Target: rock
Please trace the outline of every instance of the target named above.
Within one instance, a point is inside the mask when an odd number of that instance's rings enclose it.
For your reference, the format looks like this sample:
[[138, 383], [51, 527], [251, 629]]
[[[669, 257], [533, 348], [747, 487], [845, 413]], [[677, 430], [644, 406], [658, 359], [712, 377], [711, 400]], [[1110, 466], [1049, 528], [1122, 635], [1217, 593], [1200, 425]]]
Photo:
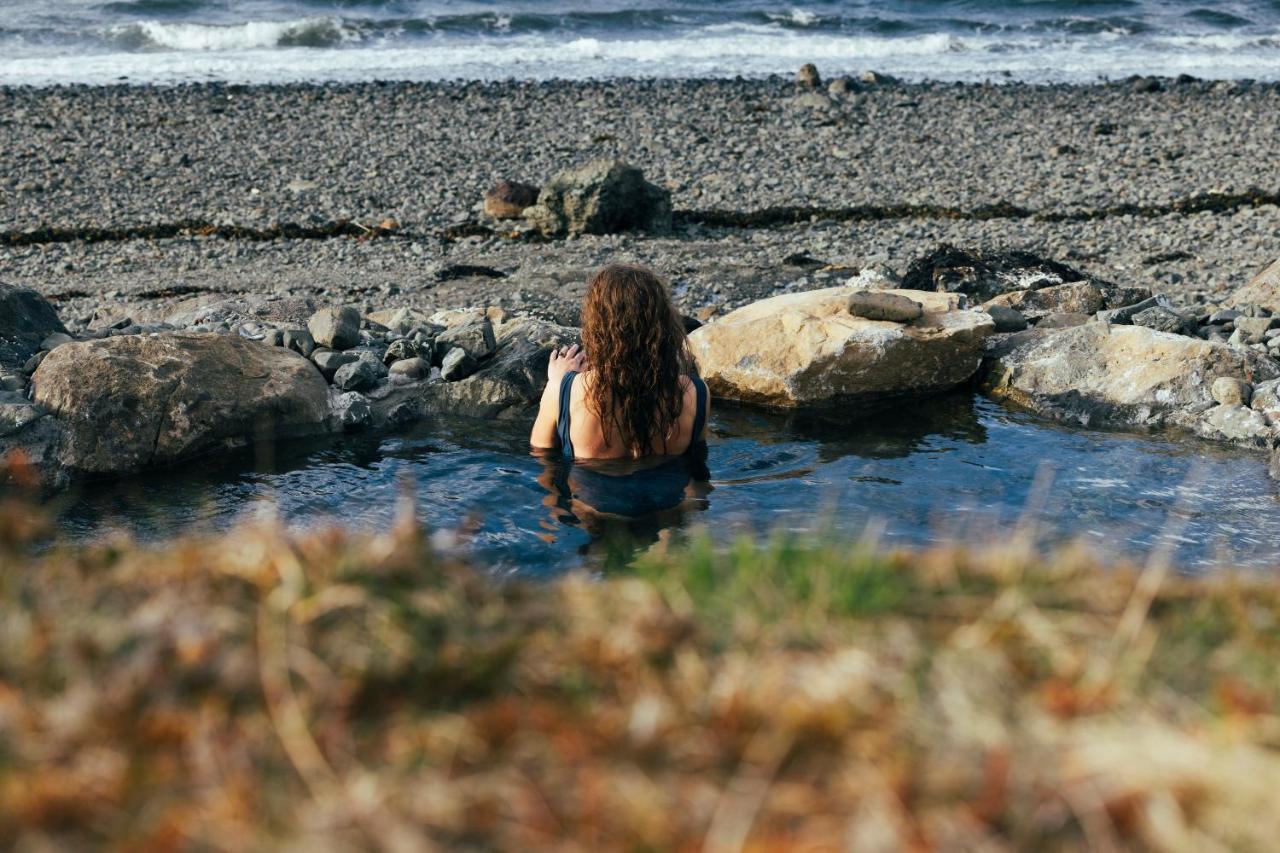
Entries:
[[541, 190], [537, 204], [524, 211], [524, 217], [548, 237], [569, 234], [604, 234], [635, 230], [663, 233], [671, 229], [671, 200], [669, 191], [647, 182], [640, 170], [618, 161], [599, 160], [558, 175]]
[[899, 276], [882, 264], [872, 264], [860, 269], [857, 275], [852, 277], [844, 283], [848, 287], [860, 290], [882, 290], [905, 289]]
[[798, 88], [805, 89], [816, 89], [820, 87], [822, 83], [819, 73], [815, 65], [811, 63], [806, 63], [798, 70], [796, 78], [796, 84]]
[[828, 93], [831, 97], [836, 98], [844, 96], [854, 91], [854, 84], [848, 77], [838, 77], [831, 80], [827, 88]]
[[44, 351], [40, 351], [31, 356], [25, 363], [22, 369], [25, 374], [29, 375], [33, 374], [42, 362], [48, 353]]
[[981, 311], [959, 310], [961, 296], [926, 292], [890, 291], [922, 304], [923, 316], [908, 325], [864, 319], [848, 313], [850, 290], [839, 287], [777, 296], [738, 309], [692, 333], [690, 343], [704, 376], [714, 393], [725, 398], [778, 407], [827, 406], [853, 402], [886, 400], [908, 395], [941, 391], [966, 381], [977, 369], [986, 339], [994, 330], [993, 320]]
[[331, 405], [333, 414], [338, 426], [343, 430], [350, 431], [368, 426], [373, 421], [373, 411], [369, 400], [363, 395], [354, 391], [347, 392], [335, 395]]
[[63, 332], [54, 332], [45, 338], [39, 345], [39, 349], [45, 351], [50, 351], [61, 345], [72, 342], [74, 340], [70, 335]]
[[1208, 318], [1208, 322], [1213, 325], [1223, 325], [1234, 322], [1238, 318], [1242, 316], [1240, 311], [1233, 309], [1220, 309], [1213, 312]]
[[1099, 311], [1097, 315], [1099, 319], [1119, 325], [1131, 325], [1133, 317], [1144, 310], [1166, 304], [1161, 297], [1150, 297], [1135, 303], [1107, 310]]
[[312, 359], [322, 374], [327, 380], [332, 381], [337, 370], [343, 366], [357, 360], [357, 356], [349, 351], [345, 352], [339, 352], [327, 349], [313, 351]]
[[264, 334], [263, 342], [271, 346], [284, 346], [284, 330], [276, 328], [268, 329]]
[[310, 357], [317, 346], [311, 333], [304, 330], [288, 330], [283, 333], [282, 342], [283, 346], [298, 353], [304, 357]]
[[848, 296], [848, 310], [850, 314], [861, 318], [902, 323], [909, 323], [921, 317], [923, 313], [923, 306], [919, 302], [896, 293], [884, 291], [855, 291]]
[[1255, 305], [1264, 307], [1271, 311], [1280, 312], [1280, 258], [1258, 273], [1247, 283], [1234, 292], [1228, 301], [1228, 307], [1237, 307], [1249, 305]]
[[1075, 312], [1054, 312], [1043, 316], [1036, 321], [1035, 329], [1042, 330], [1068, 328], [1084, 324], [1093, 319], [1093, 315]]
[[420, 357], [413, 357], [393, 362], [389, 368], [389, 375], [415, 380], [427, 378], [430, 374], [431, 366], [430, 362]]
[[0, 283], [0, 367], [17, 368], [24, 365], [41, 347], [42, 342], [51, 335], [57, 333], [65, 334], [66, 330], [51, 303], [35, 290]]
[[814, 110], [827, 110], [833, 108], [835, 104], [829, 96], [817, 91], [805, 91], [787, 101], [789, 107]]
[[307, 326], [316, 344], [338, 351], [349, 349], [357, 345], [360, 340], [360, 326], [361, 318], [359, 312], [354, 307], [347, 306], [339, 308], [324, 308], [314, 313], [308, 321]]
[[1252, 394], [1252, 389], [1249, 384], [1237, 378], [1228, 376], [1221, 376], [1214, 380], [1211, 387], [1211, 393], [1213, 397], [1219, 404], [1227, 406], [1236, 405], [1248, 405]]
[[172, 463], [200, 453], [244, 445], [257, 439], [322, 431], [327, 409], [327, 391], [323, 378], [311, 363], [292, 351], [265, 346], [230, 334], [184, 333], [109, 338], [65, 344], [49, 354], [32, 377], [33, 397], [68, 427], [61, 460], [67, 468], [90, 473], [121, 473]]
[[461, 348], [473, 359], [479, 361], [491, 355], [496, 350], [496, 341], [492, 324], [487, 318], [449, 329], [436, 337], [436, 352], [440, 354], [442, 359], [453, 347]]
[[1219, 405], [1209, 410], [1195, 426], [1195, 432], [1202, 437], [1214, 440], [1261, 447], [1265, 447], [1272, 443], [1275, 431], [1262, 414], [1242, 405]]
[[[398, 361], [417, 358], [420, 354], [419, 345], [411, 339], [406, 338], [393, 341], [387, 348], [382, 358], [383, 364], [390, 365]], [[430, 349], [425, 350], [430, 354]]]
[[898, 79], [890, 75], [870, 70], [861, 73], [858, 77], [859, 82], [869, 86], [886, 85], [894, 85], [898, 83]]
[[1154, 305], [1134, 314], [1131, 319], [1132, 325], [1149, 328], [1159, 331], [1183, 335], [1194, 335], [1196, 331], [1195, 322], [1173, 309], [1163, 305]]
[[462, 347], [455, 346], [448, 350], [441, 363], [441, 373], [444, 380], [449, 382], [462, 380], [474, 374], [478, 366], [475, 358]]
[[902, 288], [929, 291], [964, 293], [984, 303], [1005, 293], [1087, 280], [1084, 275], [1071, 267], [1025, 252], [1003, 252], [980, 254], [964, 250], [948, 244], [943, 244], [928, 255], [913, 262], [902, 279]]
[[1030, 321], [1053, 313], [1071, 313], [1091, 315], [1102, 309], [1105, 303], [1102, 291], [1093, 284], [1084, 281], [1049, 286], [1033, 290], [1020, 290], [1000, 295], [984, 303], [983, 310], [997, 305], [1012, 308], [1020, 313]]
[[539, 195], [539, 188], [530, 184], [506, 180], [501, 180], [485, 193], [483, 201], [483, 211], [485, 215], [498, 219], [519, 219], [525, 210], [536, 203]]
[[[154, 311], [143, 310], [132, 319], [141, 322], [159, 319], [176, 328], [186, 328], [203, 325], [225, 324], [229, 327], [249, 321], [296, 328], [307, 324], [307, 320], [316, 310], [314, 302], [308, 298], [275, 295], [253, 294], [230, 298], [214, 293], [206, 293], [169, 305], [158, 306]], [[128, 317], [115, 325], [121, 329], [133, 323]]]
[[497, 349], [493, 356], [481, 366], [477, 373], [461, 381], [431, 383], [426, 390], [426, 405], [438, 412], [481, 418], [510, 417], [528, 418], [531, 408], [537, 405], [546, 382], [546, 370], [549, 354], [553, 349], [575, 342], [578, 337], [578, 330], [531, 317], [521, 317], [504, 324], [496, 334]]
[[994, 398], [1027, 408], [1054, 419], [1098, 426], [1173, 426], [1193, 430], [1201, 414], [1216, 404], [1210, 389], [1210, 377], [1232, 377], [1248, 383], [1274, 378], [1280, 373], [1280, 366], [1265, 356], [1194, 338], [1158, 332], [1144, 327], [1090, 323], [1077, 327], [1046, 332], [1029, 332], [988, 362], [982, 384]]
[[1235, 330], [1230, 340], [1231, 344], [1244, 345], [1263, 343], [1267, 340], [1266, 334], [1273, 326], [1273, 319], [1269, 317], [1254, 317], [1240, 316], [1234, 320]]
[[385, 368], [379, 373], [380, 362], [374, 362], [367, 359], [358, 358], [337, 368], [334, 374], [333, 383], [339, 389], [345, 391], [367, 391], [373, 389], [385, 374]]
[[1022, 331], [1028, 327], [1027, 319], [1018, 311], [1003, 305], [992, 305], [984, 309], [992, 319], [997, 333], [1009, 333]]
[[21, 394], [13, 391], [0, 391], [0, 437], [10, 436], [46, 414], [46, 410], [41, 406], [29, 400]]
[[1134, 286], [1121, 286], [1099, 281], [1093, 282], [1099, 287], [1103, 294], [1106, 309], [1113, 310], [1129, 308], [1152, 298], [1153, 294], [1149, 288]]

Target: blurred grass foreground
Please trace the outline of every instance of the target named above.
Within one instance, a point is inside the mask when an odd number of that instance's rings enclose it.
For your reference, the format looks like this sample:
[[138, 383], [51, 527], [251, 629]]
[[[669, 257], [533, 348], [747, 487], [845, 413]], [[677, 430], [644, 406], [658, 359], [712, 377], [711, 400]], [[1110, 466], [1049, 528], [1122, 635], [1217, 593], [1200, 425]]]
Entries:
[[1229, 573], [1193, 580], [1153, 567], [1101, 566], [1079, 551], [1039, 559], [1031, 549], [905, 553], [788, 539], [718, 548], [699, 540], [650, 554], [625, 576], [500, 583], [437, 552], [411, 521], [379, 534], [282, 532], [269, 526], [148, 548], [119, 544], [29, 554], [39, 517], [10, 504], [0, 512], [0, 842], [5, 849], [614, 850], [1272, 849], [1280, 837], [1279, 584], [1270, 577]]

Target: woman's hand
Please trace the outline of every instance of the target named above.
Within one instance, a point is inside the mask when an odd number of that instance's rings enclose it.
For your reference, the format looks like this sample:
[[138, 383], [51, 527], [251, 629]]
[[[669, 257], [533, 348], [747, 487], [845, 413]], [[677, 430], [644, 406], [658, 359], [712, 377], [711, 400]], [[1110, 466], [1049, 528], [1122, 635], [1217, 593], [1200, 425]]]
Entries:
[[547, 371], [549, 385], [553, 385], [558, 388], [559, 383], [565, 374], [572, 371], [581, 371], [585, 365], [585, 353], [578, 344], [553, 350], [550, 356]]

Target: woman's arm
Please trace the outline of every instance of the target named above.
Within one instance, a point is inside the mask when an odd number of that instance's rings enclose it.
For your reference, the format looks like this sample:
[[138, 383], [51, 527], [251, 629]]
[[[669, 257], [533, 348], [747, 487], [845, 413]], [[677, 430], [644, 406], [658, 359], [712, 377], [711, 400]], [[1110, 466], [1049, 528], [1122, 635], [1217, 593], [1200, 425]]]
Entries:
[[559, 412], [559, 398], [561, 382], [565, 374], [571, 371], [580, 371], [585, 363], [585, 355], [577, 344], [570, 347], [563, 347], [551, 352], [547, 371], [548, 379], [540, 400], [538, 413], [531, 432], [530, 443], [535, 449], [553, 449], [558, 446], [557, 427]]

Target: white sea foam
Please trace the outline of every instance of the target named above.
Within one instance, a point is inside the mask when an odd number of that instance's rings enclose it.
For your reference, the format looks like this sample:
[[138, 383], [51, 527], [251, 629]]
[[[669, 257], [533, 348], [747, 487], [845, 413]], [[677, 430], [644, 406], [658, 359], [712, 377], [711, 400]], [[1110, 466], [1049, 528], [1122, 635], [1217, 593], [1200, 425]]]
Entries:
[[1280, 34], [1214, 34], [1123, 39], [1006, 32], [962, 35], [941, 32], [895, 37], [833, 33], [747, 23], [713, 24], [681, 32], [623, 37], [581, 37], [562, 32], [501, 35], [448, 35], [413, 41], [389, 37], [387, 31], [367, 37], [335, 18], [310, 19], [222, 26], [144, 22], [117, 36], [122, 50], [51, 57], [0, 51], [0, 84], [108, 83], [123, 77], [141, 83], [223, 80], [237, 82], [387, 79], [525, 79], [609, 77], [717, 77], [791, 74], [802, 63], [815, 62], [825, 76], [873, 69], [909, 79], [970, 80], [1013, 78], [1034, 81], [1083, 81], [1134, 74], [1190, 74], [1211, 78], [1280, 79]]
[[324, 47], [359, 40], [359, 32], [335, 18], [314, 17], [288, 21], [251, 21], [228, 25], [166, 22], [151, 20], [115, 25], [108, 31], [114, 38], [127, 44], [138, 43], [141, 47], [179, 51], [201, 52], [242, 50], [296, 46]]

